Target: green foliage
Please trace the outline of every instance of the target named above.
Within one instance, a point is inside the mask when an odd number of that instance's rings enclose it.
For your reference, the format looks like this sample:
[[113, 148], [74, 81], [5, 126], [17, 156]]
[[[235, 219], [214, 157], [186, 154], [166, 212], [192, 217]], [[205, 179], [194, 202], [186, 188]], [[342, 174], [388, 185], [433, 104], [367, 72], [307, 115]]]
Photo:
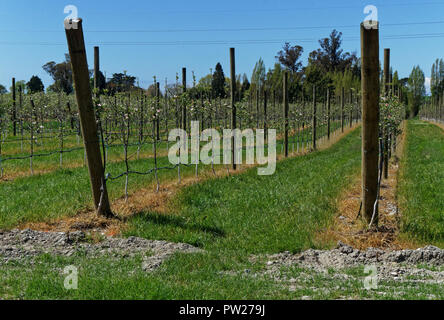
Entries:
[[[98, 93], [103, 94], [105, 91], [107, 86], [106, 81], [104, 74], [100, 71], [99, 70], [98, 77], [98, 83], [97, 85]], [[90, 84], [91, 88], [94, 88], [94, 77], [91, 77], [90, 80]]]
[[73, 86], [73, 80], [72, 76], [71, 63], [69, 54], [65, 54], [65, 62], [57, 63], [53, 61], [46, 63], [42, 68], [52, 77], [55, 82], [48, 90], [56, 92], [63, 92], [67, 94], [72, 93], [74, 89]]
[[305, 97], [309, 97], [311, 101], [313, 97], [313, 86], [315, 86], [317, 91], [318, 98], [321, 94], [320, 89], [325, 89], [330, 81], [329, 75], [325, 73], [319, 65], [313, 64], [309, 64], [305, 69], [305, 79], [303, 87], [304, 87]]
[[433, 97], [437, 97], [436, 96], [441, 94], [444, 90], [444, 60], [442, 59], [437, 59], [435, 63], [433, 64], [431, 74], [431, 92]]
[[135, 86], [136, 77], [128, 75], [127, 75], [125, 71], [124, 73], [115, 73], [107, 84], [106, 87], [111, 94], [113, 94], [121, 92], [127, 92], [134, 88]]
[[[15, 86], [16, 92], [19, 92], [21, 90], [23, 92], [25, 92], [26, 88], [26, 81], [24, 80], [20, 80], [15, 82]], [[13, 90], [12, 85], [10, 88], [10, 92], [14, 91]]]
[[266, 71], [264, 62], [261, 57], [258, 62], [256, 62], [255, 66], [252, 73], [251, 80], [251, 84], [252, 88], [255, 88], [252, 90], [260, 90], [264, 88], [266, 76]]
[[44, 86], [42, 80], [37, 76], [32, 76], [30, 80], [26, 85], [28, 89], [28, 92], [32, 94], [34, 93], [43, 92], [44, 90]]
[[425, 87], [425, 77], [424, 73], [419, 66], [415, 66], [412, 71], [409, 78], [408, 83], [408, 89], [409, 105], [410, 117], [414, 117], [418, 115], [419, 109], [422, 104], [426, 92]]
[[344, 88], [347, 92], [351, 90], [353, 90], [357, 93], [361, 91], [361, 83], [360, 78], [356, 77], [350, 69], [348, 69], [343, 72], [334, 72], [329, 74], [330, 77], [332, 81], [332, 84], [335, 89], [335, 94], [339, 97], [342, 93], [342, 88]]
[[405, 109], [404, 105], [400, 102], [399, 98], [395, 96], [389, 97], [381, 97], [380, 106], [380, 130], [389, 134], [392, 133], [396, 137], [402, 133], [400, 126], [402, 122], [405, 118]]
[[222, 66], [220, 63], [217, 63], [214, 74], [213, 75], [212, 84], [212, 88], [213, 96], [216, 98], [224, 98], [226, 97], [226, 93], [225, 88], [226, 81]]
[[321, 48], [317, 50], [310, 53], [309, 58], [309, 64], [315, 64], [319, 66], [325, 72], [334, 72], [338, 71], [343, 72], [348, 69], [351, 69], [358, 61], [355, 53], [344, 53], [341, 48], [342, 42], [342, 33], [337, 31], [338, 30], [333, 30], [328, 38], [321, 39], [319, 42]]
[[303, 47], [299, 46], [292, 46], [287, 41], [284, 45], [282, 50], [278, 52], [276, 58], [280, 64], [285, 68], [293, 73], [297, 73], [301, 71], [302, 67], [302, 62], [299, 61], [302, 55], [303, 51]]
[[205, 90], [211, 89], [213, 76], [212, 74], [208, 74], [200, 79], [197, 85], [197, 87], [201, 88]]

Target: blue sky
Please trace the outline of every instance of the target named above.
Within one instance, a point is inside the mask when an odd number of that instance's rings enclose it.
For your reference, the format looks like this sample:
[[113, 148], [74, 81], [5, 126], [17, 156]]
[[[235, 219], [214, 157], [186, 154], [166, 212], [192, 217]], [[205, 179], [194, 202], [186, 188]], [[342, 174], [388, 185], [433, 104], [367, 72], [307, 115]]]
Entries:
[[176, 74], [185, 66], [189, 71], [188, 79], [191, 84], [191, 71], [195, 72], [197, 79], [209, 73], [210, 68], [214, 68], [217, 62], [221, 62], [227, 75], [229, 71], [229, 47], [236, 47], [237, 73], [250, 75], [256, 61], [262, 57], [268, 69], [275, 64], [275, 56], [285, 41], [304, 46], [304, 65], [309, 53], [319, 47], [317, 40], [327, 36], [334, 27], [343, 33], [343, 48], [347, 51], [357, 51], [360, 56], [359, 24], [367, 16], [363, 12], [365, 5], [376, 5], [380, 19], [381, 57], [383, 48], [391, 48], [392, 67], [403, 77], [407, 77], [414, 65], [420, 65], [429, 78], [432, 64], [436, 58], [444, 57], [444, 0], [403, 0], [383, 1], [339, 0], [335, 1], [319, 0], [304, 1], [270, 0], [234, 0], [216, 1], [209, 0], [171, 1], [59, 0], [15, 1], [2, 0], [0, 4], [0, 83], [9, 88], [12, 77], [28, 81], [32, 75], [39, 75], [47, 86], [53, 82], [41, 68], [48, 61], [62, 62], [67, 49], [63, 25], [65, 5], [76, 5], [83, 20], [89, 65], [93, 65], [93, 45], [99, 45], [101, 49], [101, 69], [109, 77], [114, 73], [126, 71], [137, 77], [141, 86], [146, 88], [152, 83], [154, 74], [163, 85], [165, 78], [174, 83]]

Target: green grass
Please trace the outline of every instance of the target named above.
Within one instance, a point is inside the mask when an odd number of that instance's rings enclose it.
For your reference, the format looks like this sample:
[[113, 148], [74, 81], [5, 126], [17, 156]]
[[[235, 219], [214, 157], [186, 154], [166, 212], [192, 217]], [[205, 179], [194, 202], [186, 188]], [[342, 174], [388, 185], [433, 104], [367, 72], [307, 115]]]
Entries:
[[[336, 211], [335, 200], [339, 194], [360, 170], [360, 144], [359, 129], [355, 131], [327, 150], [279, 162], [274, 176], [258, 177], [254, 168], [240, 175], [211, 180], [184, 189], [173, 201], [173, 206], [176, 210], [162, 216], [153, 212], [142, 212], [130, 221], [130, 229], [127, 234], [153, 239], [161, 239], [186, 242], [200, 246], [205, 252], [194, 254], [175, 254], [153, 273], [142, 271], [143, 256], [121, 259], [113, 257], [88, 258], [79, 253], [71, 257], [40, 256], [32, 265], [30, 261], [10, 262], [0, 269], [0, 298], [39, 299], [300, 299], [304, 296], [309, 296], [313, 299], [340, 299], [344, 298], [367, 299], [444, 299], [444, 289], [438, 284], [381, 281], [377, 290], [365, 290], [363, 282], [365, 276], [362, 266], [343, 271], [349, 278], [335, 275], [341, 271], [331, 270], [324, 274], [297, 267], [281, 268], [282, 279], [294, 278], [291, 291], [288, 283], [279, 282], [262, 273], [266, 267], [266, 260], [261, 258], [254, 262], [249, 259], [252, 254], [275, 253], [288, 250], [295, 252], [311, 247], [326, 247], [330, 244], [316, 243], [315, 233], [328, 225]], [[63, 269], [71, 264], [79, 268], [79, 290], [65, 290]]]
[[[153, 273], [148, 273], [142, 270], [143, 256], [137, 256], [132, 258], [118, 259], [109, 257], [97, 258], [89, 258], [79, 255], [71, 257], [56, 257], [42, 254], [32, 265], [29, 261], [21, 262], [10, 262], [0, 269], [0, 297], [7, 299], [129, 299], [159, 299], [163, 300], [176, 299], [188, 300], [215, 299], [300, 299], [304, 296], [308, 296], [315, 300], [326, 299], [410, 299], [414, 300], [431, 299], [444, 299], [444, 291], [441, 284], [429, 284], [412, 281], [401, 282], [391, 281], [379, 281], [377, 289], [367, 291], [364, 287], [364, 266], [328, 273], [318, 273], [311, 270], [297, 267], [281, 268], [281, 279], [293, 279], [292, 283], [275, 281], [269, 276], [261, 274], [265, 267], [265, 262], [253, 264], [247, 261], [229, 264], [211, 254], [204, 254], [178, 254], [166, 261], [162, 267]], [[65, 290], [64, 285], [64, 268], [71, 265], [76, 266], [79, 272], [78, 290]], [[344, 278], [341, 274], [347, 274], [349, 278]], [[246, 268], [252, 271], [246, 273]]]
[[168, 215], [160, 215], [150, 212], [145, 212], [138, 215], [131, 221], [132, 230], [127, 234], [148, 238], [187, 242], [212, 250], [230, 250], [245, 253], [277, 252], [287, 250], [296, 252], [316, 245], [313, 233], [327, 226], [337, 209], [334, 201], [342, 190], [360, 170], [360, 140], [359, 129], [355, 131], [329, 149], [321, 152], [312, 153], [306, 156], [285, 160], [278, 163], [275, 175], [258, 177], [256, 169], [249, 170], [244, 174], [218, 179], [209, 180], [185, 189], [175, 201], [173, 207], [180, 208]]
[[[30, 143], [27, 141], [23, 143], [23, 151], [21, 150], [20, 143], [15, 142], [11, 143], [4, 143], [2, 147], [2, 152], [1, 156], [3, 160], [2, 165], [5, 174], [14, 176], [15, 174], [30, 175], [30, 158], [20, 159], [8, 159], [18, 157], [28, 157], [30, 154]], [[33, 157], [33, 168], [35, 172], [44, 171], [53, 171], [60, 168], [60, 142], [56, 137], [42, 140], [38, 139], [38, 143], [34, 144], [34, 155], [45, 154], [43, 157], [37, 156]], [[63, 150], [70, 151], [63, 153], [63, 159], [62, 168], [68, 168], [79, 167], [85, 165], [84, 158], [83, 141], [74, 136], [65, 137]], [[112, 162], [124, 160], [124, 148], [120, 139], [110, 143], [108, 150], [108, 161]], [[140, 145], [139, 153], [141, 158], [153, 155], [153, 145], [150, 141]], [[131, 141], [131, 145], [128, 149], [128, 154], [132, 160], [136, 158], [138, 148], [137, 141]], [[167, 145], [166, 143], [158, 143], [158, 151], [165, 153]]]
[[[30, 175], [30, 159], [8, 159], [18, 157], [28, 157], [30, 154], [30, 141], [19, 142], [15, 140], [22, 138], [19, 136], [13, 137], [11, 132], [5, 141], [0, 140], [0, 161], [0, 165], [3, 169], [6, 176], [18, 176]], [[43, 135], [43, 139], [40, 138], [40, 134], [36, 134], [36, 141], [33, 147], [33, 155], [53, 153], [50, 155], [46, 155], [42, 157], [36, 156], [33, 159], [33, 170], [36, 172], [51, 172], [60, 168], [60, 141], [57, 130], [53, 132], [48, 132]], [[85, 165], [84, 160], [83, 140], [72, 133], [64, 138], [64, 151], [70, 150], [71, 151], [63, 153], [63, 159], [62, 168], [66, 169], [79, 167]], [[118, 136], [113, 136], [113, 141], [108, 141], [108, 161], [113, 162], [123, 161], [124, 157], [124, 148], [121, 141]], [[311, 142], [312, 129], [308, 127], [300, 133], [299, 139], [296, 135], [289, 137], [291, 151], [297, 148], [297, 143], [298, 139]], [[132, 161], [137, 158], [138, 142], [138, 132], [132, 132], [128, 152], [129, 157]], [[145, 158], [153, 155], [153, 145], [150, 138], [146, 142], [140, 145], [140, 157]], [[165, 154], [167, 151], [167, 143], [163, 142], [157, 144], [158, 151]], [[318, 128], [318, 137], [326, 136], [326, 127], [323, 125]], [[334, 131], [340, 128], [340, 122], [336, 121], [332, 121], [330, 130]], [[164, 140], [168, 139], [164, 131], [160, 137]], [[24, 138], [29, 139], [30, 135], [25, 135]], [[152, 132], [147, 127], [145, 132]], [[278, 152], [281, 152], [281, 145], [279, 145]], [[293, 125], [290, 129], [294, 129]]]
[[402, 230], [407, 237], [426, 243], [433, 243], [440, 246], [444, 246], [444, 198], [443, 194], [444, 186], [444, 131], [437, 126], [417, 120], [407, 121], [407, 138], [405, 148], [405, 155], [401, 163], [400, 181], [398, 187], [398, 196], [400, 200], [402, 209]]
[[[58, 167], [58, 154], [49, 157], [37, 158], [43, 168], [52, 168], [51, 172], [17, 178], [12, 181], [0, 181], [0, 229], [9, 229], [26, 222], [50, 221], [57, 218], [73, 216], [80, 211], [92, 208], [92, 199], [87, 168], [81, 167], [66, 169], [53, 169]], [[139, 189], [151, 185], [156, 181], [153, 173], [148, 175], [129, 175], [129, 194]], [[125, 177], [115, 181], [110, 181], [107, 185], [110, 199], [114, 200], [123, 196], [124, 192]], [[134, 171], [145, 172], [154, 167], [154, 158], [148, 158], [137, 160], [133, 156], [130, 162], [130, 169]], [[116, 162], [108, 163], [106, 172], [115, 177], [126, 170], [124, 162]], [[160, 183], [177, 179], [177, 170], [159, 170], [159, 177]], [[65, 163], [76, 161], [83, 161], [83, 150], [64, 154]], [[23, 160], [9, 163], [19, 170], [29, 170], [29, 160]], [[110, 148], [109, 156], [111, 159], [122, 158], [122, 148]], [[167, 156], [158, 157], [158, 167], [171, 167]], [[193, 175], [195, 169], [193, 165], [189, 167], [182, 167], [181, 173], [184, 177]], [[145, 144], [141, 151], [146, 155], [152, 153], [152, 145]], [[158, 153], [167, 153], [166, 143], [158, 144]], [[209, 172], [212, 167], [200, 165], [199, 172]], [[277, 154], [282, 153], [282, 141], [278, 141]], [[308, 128], [301, 133], [308, 138], [312, 131]], [[128, 153], [135, 155], [136, 147], [132, 147]], [[290, 142], [290, 148], [295, 140], [293, 138]]]
[[[177, 210], [163, 216], [150, 212], [142, 212], [130, 221], [130, 229], [127, 234], [153, 239], [188, 242], [203, 248], [206, 252], [197, 254], [177, 254], [169, 260], [155, 273], [147, 274], [141, 270], [141, 257], [123, 259], [72, 257], [68, 258], [45, 256], [32, 266], [28, 263], [12, 263], [0, 270], [0, 296], [13, 298], [48, 299], [52, 298], [75, 299], [270, 299], [299, 298], [307, 294], [306, 289], [292, 292], [267, 277], [252, 278], [244, 276], [241, 271], [246, 269], [257, 270], [263, 268], [263, 264], [254, 264], [248, 260], [253, 253], [274, 253], [287, 250], [295, 252], [310, 247], [324, 247], [329, 245], [316, 243], [315, 232], [328, 225], [336, 211], [335, 198], [360, 170], [360, 141], [359, 130], [355, 130], [331, 148], [305, 156], [284, 160], [278, 163], [277, 170], [273, 176], [259, 177], [255, 168], [239, 175], [210, 180], [184, 189], [174, 201]], [[63, 268], [71, 264], [78, 266], [80, 271], [79, 290], [67, 291], [63, 288]], [[49, 181], [58, 181], [60, 172], [39, 177], [47, 180], [44, 185], [51, 185]], [[70, 173], [66, 178], [73, 183], [83, 179]], [[71, 186], [62, 197], [70, 198], [76, 189]], [[53, 198], [62, 192], [56, 193], [61, 184], [55, 183]], [[53, 203], [61, 202], [58, 197]]]

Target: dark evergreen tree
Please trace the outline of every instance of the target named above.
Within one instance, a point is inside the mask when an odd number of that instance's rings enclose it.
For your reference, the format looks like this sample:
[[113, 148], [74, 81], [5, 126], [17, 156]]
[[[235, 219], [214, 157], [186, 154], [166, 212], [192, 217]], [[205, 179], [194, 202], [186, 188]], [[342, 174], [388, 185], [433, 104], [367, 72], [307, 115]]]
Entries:
[[130, 91], [135, 85], [136, 77], [131, 76], [126, 74], [127, 73], [115, 73], [111, 79], [107, 84], [107, 89], [108, 89], [110, 93], [123, 92]]
[[26, 85], [29, 93], [33, 93], [42, 92], [44, 91], [44, 86], [42, 80], [37, 76], [32, 76], [30, 80]]
[[214, 74], [213, 75], [212, 84], [212, 88], [213, 96], [217, 98], [224, 98], [226, 97], [225, 86], [225, 82], [226, 82], [224, 73], [222, 67], [220, 63], [217, 63]]

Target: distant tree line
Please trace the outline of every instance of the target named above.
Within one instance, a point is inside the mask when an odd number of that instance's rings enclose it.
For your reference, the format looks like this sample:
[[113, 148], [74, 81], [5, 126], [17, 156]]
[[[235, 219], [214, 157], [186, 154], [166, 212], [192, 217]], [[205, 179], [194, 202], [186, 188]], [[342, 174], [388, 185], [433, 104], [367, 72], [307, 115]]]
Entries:
[[[342, 48], [342, 33], [334, 29], [328, 37], [318, 40], [319, 48], [309, 53], [306, 66], [302, 61], [304, 50], [302, 46], [285, 43], [275, 57], [276, 61], [273, 67], [267, 70], [262, 57], [257, 61], [249, 78], [246, 74], [236, 76], [236, 100], [255, 99], [262, 96], [265, 91], [269, 92], [276, 99], [282, 100], [282, 82], [284, 71], [289, 73], [289, 96], [290, 102], [312, 99], [314, 85], [317, 89], [317, 96], [325, 100], [327, 88], [335, 95], [340, 95], [343, 87], [348, 91], [354, 90], [357, 94], [360, 90], [361, 70], [361, 62], [356, 53], [345, 52]], [[391, 70], [391, 85], [394, 90], [398, 90], [407, 108], [406, 114], [413, 117], [417, 115], [421, 106], [426, 98], [425, 81], [425, 75], [419, 66], [415, 66], [408, 78], [399, 79], [398, 72]], [[214, 70], [203, 77], [197, 82], [193, 72], [193, 85], [188, 91], [192, 98], [199, 98], [203, 96], [209, 98], [225, 98], [229, 96], [231, 79], [226, 76], [221, 64], [217, 63]], [[126, 92], [134, 90], [142, 91], [149, 96], [156, 96], [156, 85], [152, 84], [147, 89], [143, 89], [136, 85], [136, 77], [123, 72], [115, 73], [108, 80], [101, 71], [98, 76], [98, 88], [101, 93], [111, 95], [121, 92]], [[71, 65], [69, 54], [65, 54], [65, 60], [59, 63], [52, 61], [45, 64], [42, 69], [55, 81], [46, 90], [52, 92], [62, 92], [69, 94], [74, 93]], [[433, 100], [444, 92], [444, 59], [437, 59], [432, 68], [431, 79], [431, 92]], [[29, 93], [42, 92], [45, 88], [41, 79], [37, 76], [33, 76], [28, 82], [22, 81], [16, 81], [16, 89]], [[182, 88], [179, 84], [179, 76], [176, 74], [176, 83], [166, 85], [164, 90], [173, 96], [182, 93]], [[7, 93], [6, 88], [0, 84], [0, 93]], [[90, 69], [91, 86], [93, 86], [93, 71]], [[381, 69], [381, 87], [383, 84], [383, 74]]]

